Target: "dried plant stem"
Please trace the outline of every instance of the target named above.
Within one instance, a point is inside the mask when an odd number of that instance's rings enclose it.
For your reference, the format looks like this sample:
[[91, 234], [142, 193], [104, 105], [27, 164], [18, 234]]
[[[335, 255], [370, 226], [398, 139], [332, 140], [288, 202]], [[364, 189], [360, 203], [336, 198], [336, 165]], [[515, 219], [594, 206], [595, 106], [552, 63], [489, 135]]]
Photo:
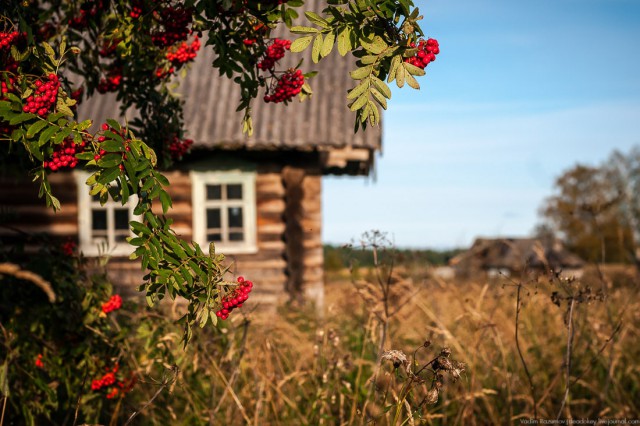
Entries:
[[522, 305], [521, 294], [522, 287], [522, 283], [517, 283], [517, 302], [516, 306], [515, 329], [515, 339], [517, 351], [529, 382], [531, 395], [533, 403], [534, 418], [537, 419], [537, 406], [535, 394], [535, 389], [532, 378], [522, 352], [519, 341], [519, 316], [521, 309]]
[[575, 303], [575, 299], [571, 298], [569, 306], [568, 321], [567, 328], [568, 326], [567, 341], [566, 354], [566, 358], [565, 362], [566, 366], [565, 390], [559, 411], [556, 419], [559, 420], [561, 416], [563, 411], [569, 394], [570, 386], [571, 359], [573, 340], [574, 335], [573, 318], [574, 307]]
[[173, 374], [172, 377], [162, 381], [160, 387], [150, 399], [138, 410], [133, 412], [127, 421], [124, 425], [125, 426], [129, 425], [137, 415], [144, 411], [147, 407], [151, 405], [153, 402], [162, 392], [165, 389], [175, 382], [178, 374], [178, 369], [179, 368], [175, 367], [171, 370]]
[[11, 275], [19, 279], [28, 281], [34, 284], [42, 290], [47, 296], [50, 302], [53, 303], [56, 301], [56, 295], [50, 283], [42, 278], [42, 277], [30, 271], [21, 269], [19, 266], [11, 263], [0, 263], [0, 277], [2, 274]]
[[7, 401], [8, 397], [6, 396], [5, 395], [3, 399], [3, 403], [2, 412], [0, 418], [0, 426], [2, 426], [4, 423], [4, 418], [6, 406]]
[[[228, 382], [228, 386], [225, 389], [220, 399], [214, 409], [212, 414], [216, 414], [220, 409], [227, 396], [229, 393], [229, 389], [233, 390], [233, 386], [236, 380], [239, 375], [240, 366], [246, 347], [246, 343], [250, 321], [246, 320], [242, 323], [242, 334], [240, 346], [240, 350], [239, 354], [237, 358], [236, 366]], [[213, 391], [212, 394], [213, 397]]]

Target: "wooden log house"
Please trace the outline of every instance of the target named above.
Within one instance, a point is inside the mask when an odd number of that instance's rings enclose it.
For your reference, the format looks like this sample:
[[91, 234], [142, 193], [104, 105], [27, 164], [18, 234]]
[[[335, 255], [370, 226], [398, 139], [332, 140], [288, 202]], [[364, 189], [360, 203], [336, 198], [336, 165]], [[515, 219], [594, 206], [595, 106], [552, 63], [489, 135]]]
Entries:
[[[314, 90], [312, 98], [302, 103], [295, 100], [289, 105], [263, 103], [261, 99], [255, 100], [253, 109], [254, 133], [250, 138], [241, 133], [241, 115], [234, 110], [240, 98], [238, 88], [226, 77], [217, 77], [217, 71], [211, 68], [214, 53], [204, 46], [179, 89], [185, 101], [184, 114], [189, 137], [194, 140], [193, 152], [166, 174], [172, 184], [168, 189], [174, 204], [168, 215], [174, 219], [174, 228], [183, 239], [196, 241], [206, 248], [210, 240], [233, 263], [232, 271], [254, 280], [260, 301], [264, 304], [295, 300], [311, 299], [321, 306], [323, 298], [323, 270], [321, 190], [323, 174], [368, 176], [373, 166], [375, 152], [381, 148], [381, 131], [377, 127], [354, 133], [354, 115], [346, 106], [346, 92], [354, 85], [348, 74], [354, 62], [335, 53], [315, 66], [310, 59], [310, 48], [304, 54], [304, 71], [314, 69], [320, 71], [310, 82]], [[56, 213], [45, 207], [44, 200], [37, 198], [37, 184], [8, 175], [1, 176], [0, 208], [3, 212], [0, 237], [6, 244], [14, 239], [18, 230], [31, 234], [45, 232], [63, 240], [74, 239], [86, 256], [96, 256], [106, 249], [111, 257], [109, 272], [114, 283], [132, 289], [141, 282], [140, 264], [126, 259], [133, 249], [124, 241], [129, 234], [127, 222], [133, 218], [132, 206], [123, 206], [110, 202], [104, 206], [91, 199], [84, 183], [88, 174], [78, 171], [65, 171], [50, 174], [53, 192], [62, 202], [62, 210]], [[80, 118], [101, 119], [118, 115], [118, 106], [113, 96], [97, 96], [82, 104], [79, 112]], [[294, 66], [301, 56], [288, 53], [282, 61], [282, 69]]]

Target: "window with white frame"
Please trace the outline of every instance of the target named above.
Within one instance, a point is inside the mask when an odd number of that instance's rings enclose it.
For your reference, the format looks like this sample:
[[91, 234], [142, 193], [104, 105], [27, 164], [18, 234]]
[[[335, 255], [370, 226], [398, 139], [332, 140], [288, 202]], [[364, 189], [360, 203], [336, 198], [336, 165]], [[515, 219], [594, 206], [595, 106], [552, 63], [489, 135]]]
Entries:
[[133, 236], [128, 223], [132, 220], [141, 220], [133, 212], [138, 199], [133, 195], [124, 206], [119, 202], [115, 202], [110, 199], [102, 206], [98, 196], [91, 196], [85, 183], [90, 174], [83, 172], [76, 172], [76, 178], [78, 189], [78, 217], [80, 250], [87, 256], [95, 256], [105, 254], [116, 256], [127, 256], [134, 250], [127, 242], [125, 238]]
[[193, 239], [206, 251], [210, 242], [215, 243], [216, 249], [230, 254], [237, 253], [253, 253], [257, 252], [256, 235], [256, 211], [255, 188], [256, 173], [251, 171], [235, 170], [231, 171], [221, 171], [191, 172], [193, 217]]

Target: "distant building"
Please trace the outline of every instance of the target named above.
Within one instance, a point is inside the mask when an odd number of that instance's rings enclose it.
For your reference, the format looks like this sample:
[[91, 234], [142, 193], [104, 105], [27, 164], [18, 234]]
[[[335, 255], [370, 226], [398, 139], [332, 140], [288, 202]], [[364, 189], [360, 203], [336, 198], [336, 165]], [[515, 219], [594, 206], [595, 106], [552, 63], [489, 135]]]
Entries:
[[550, 271], [561, 272], [563, 276], [570, 276], [581, 277], [585, 262], [581, 258], [565, 249], [559, 241], [549, 244], [545, 244], [540, 240], [533, 238], [477, 238], [470, 249], [456, 256], [450, 260], [449, 265], [456, 271], [456, 276], [468, 278], [483, 273], [490, 277], [501, 274], [506, 276], [517, 275], [524, 275], [532, 272], [539, 273]]

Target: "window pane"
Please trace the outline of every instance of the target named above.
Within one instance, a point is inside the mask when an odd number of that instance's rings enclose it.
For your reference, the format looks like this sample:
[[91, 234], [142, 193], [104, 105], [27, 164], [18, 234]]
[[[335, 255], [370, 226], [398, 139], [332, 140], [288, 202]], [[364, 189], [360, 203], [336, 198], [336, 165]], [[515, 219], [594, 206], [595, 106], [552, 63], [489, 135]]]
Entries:
[[232, 241], [243, 241], [244, 239], [243, 234], [244, 236], [243, 232], [230, 232], [229, 235], [229, 240]]
[[92, 210], [92, 230], [107, 230], [107, 214], [106, 210]]
[[222, 241], [221, 234], [219, 233], [210, 233], [212, 234], [207, 234], [207, 240], [210, 241], [217, 242]]
[[207, 209], [207, 227], [208, 229], [217, 228], [221, 228], [221, 220], [220, 209]]
[[206, 192], [207, 192], [206, 196], [208, 200], [219, 200], [222, 198], [221, 195], [221, 185], [207, 185], [206, 188]]
[[227, 186], [227, 199], [242, 199], [242, 184], [230, 184], [228, 185]]
[[229, 208], [228, 209], [228, 223], [229, 227], [240, 227], [240, 229], [243, 225], [243, 222], [242, 207], [231, 207]]
[[121, 230], [125, 229], [128, 230], [129, 226], [128, 224], [129, 220], [129, 210], [127, 209], [116, 209], [114, 210], [115, 216], [115, 229]]

